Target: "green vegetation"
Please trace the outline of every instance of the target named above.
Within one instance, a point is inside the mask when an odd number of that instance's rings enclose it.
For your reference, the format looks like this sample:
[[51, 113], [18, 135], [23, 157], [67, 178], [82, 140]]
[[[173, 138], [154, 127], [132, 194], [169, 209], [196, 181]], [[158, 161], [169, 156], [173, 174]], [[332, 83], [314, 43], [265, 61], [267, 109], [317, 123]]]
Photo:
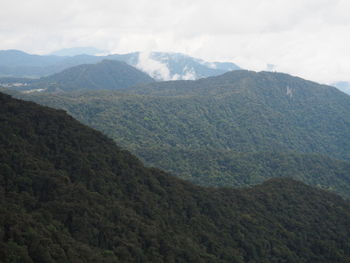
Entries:
[[350, 97], [333, 88], [279, 73], [236, 71], [221, 76], [195, 81], [182, 81], [158, 82], [140, 87], [130, 88], [117, 92], [103, 91], [78, 93], [21, 95], [22, 98], [33, 100], [39, 103], [65, 110], [80, 121], [105, 133], [123, 147], [135, 154], [148, 165], [161, 168], [201, 185], [220, 186], [246, 186], [260, 183], [269, 178], [285, 176], [300, 180], [308, 184], [332, 190], [348, 198], [350, 197], [350, 162]]
[[[319, 153], [342, 159], [349, 159], [350, 147], [350, 135], [348, 131], [350, 127], [350, 97], [333, 88], [276, 73], [266, 73], [268, 77], [277, 79], [266, 80], [263, 73], [236, 71], [223, 76], [195, 81], [176, 81], [147, 85], [140, 89], [126, 88], [123, 92], [148, 93], [144, 95], [108, 92], [70, 93], [55, 96], [36, 94], [29, 98], [38, 102], [67, 110], [71, 114], [85, 123], [101, 130], [110, 136], [119, 140], [126, 145], [134, 144], [143, 148], [158, 146], [197, 149], [208, 147], [219, 150], [228, 149], [240, 152], [279, 151], [292, 151], [304, 153]], [[293, 95], [286, 95], [288, 86]]]
[[350, 163], [315, 154], [279, 153], [264, 152], [254, 153], [241, 153], [225, 150], [221, 151], [209, 150], [183, 150], [174, 148], [170, 149], [155, 148], [143, 150], [139, 149], [136, 153], [145, 163], [150, 163], [156, 167], [161, 167], [171, 173], [177, 174], [182, 178], [204, 186], [208, 186], [229, 187], [227, 186], [242, 187], [249, 186], [261, 183], [271, 178], [280, 177], [287, 177], [296, 179], [310, 185], [333, 191], [349, 199], [350, 199]]
[[145, 168], [138, 159], [115, 145], [113, 141], [100, 133], [79, 123], [64, 112], [13, 99], [0, 93], [0, 257], [3, 262], [298, 262], [347, 262], [350, 258], [350, 203], [333, 194], [307, 186], [302, 183], [287, 179], [274, 179], [254, 188], [238, 190], [202, 188], [168, 175], [157, 169]]

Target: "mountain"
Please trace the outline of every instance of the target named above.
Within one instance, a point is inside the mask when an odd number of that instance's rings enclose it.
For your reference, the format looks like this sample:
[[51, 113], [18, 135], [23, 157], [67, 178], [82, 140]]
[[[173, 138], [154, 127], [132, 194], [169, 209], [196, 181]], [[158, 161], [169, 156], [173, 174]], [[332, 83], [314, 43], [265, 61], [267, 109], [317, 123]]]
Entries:
[[146, 74], [123, 62], [109, 60], [105, 60], [95, 64], [85, 64], [69, 68], [61, 72], [41, 79], [31, 85], [31, 88], [38, 89], [46, 89], [51, 91], [64, 90], [62, 91], [83, 90], [91, 90], [106, 89], [113, 90], [125, 88], [140, 84], [154, 82], [154, 80]]
[[[144, 147], [159, 145], [166, 147], [174, 146], [195, 149], [204, 147], [242, 152], [275, 151], [292, 151], [304, 153], [320, 153], [342, 159], [349, 159], [350, 145], [350, 115], [350, 97], [330, 86], [322, 85], [285, 74], [268, 72], [233, 71], [220, 76], [194, 81], [181, 81], [157, 82], [133, 88], [129, 88], [116, 93], [111, 92], [70, 94], [55, 98], [69, 101], [69, 104], [77, 105], [75, 113], [70, 107], [65, 108], [73, 115], [85, 114], [85, 118], [102, 126], [103, 122], [99, 119], [100, 115], [79, 112], [79, 105], [99, 108], [98, 113], [111, 116], [108, 126], [103, 131], [111, 136]], [[50, 104], [50, 95], [40, 100], [41, 94], [31, 96], [42, 103]], [[58, 102], [54, 107], [61, 107]], [[114, 130], [114, 135], [107, 130]]]
[[337, 88], [345, 93], [349, 94], [350, 96], [350, 82], [342, 81], [338, 82], [336, 82], [332, 84], [333, 86], [337, 87]]
[[322, 85], [285, 74], [265, 72], [234, 71], [221, 76], [193, 81], [182, 81], [158, 82], [115, 92], [107, 91], [47, 95], [41, 94], [19, 95], [20, 97], [57, 108], [63, 109], [84, 123], [103, 132], [151, 166], [159, 167], [199, 184], [214, 186], [234, 186], [239, 187], [253, 185], [275, 177], [292, 177], [311, 185], [329, 189], [349, 198], [350, 194], [349, 167], [350, 137], [350, 100], [348, 96], [332, 87]]
[[[151, 53], [137, 52], [125, 54], [117, 54], [102, 56], [95, 56], [86, 54], [82, 54], [71, 56], [72, 54], [85, 53], [91, 53], [79, 48], [73, 49], [63, 51], [69, 53], [59, 53], [60, 55], [48, 55], [44, 56], [28, 54], [17, 50], [6, 50], [0, 51], [0, 76], [11, 77], [26, 77], [37, 78], [54, 74], [71, 67], [83, 64], [92, 64], [100, 62], [105, 59], [123, 61], [149, 74], [153, 77], [159, 80], [182, 79], [194, 79], [222, 74], [227, 71], [239, 69], [239, 67], [233, 63], [225, 62], [207, 62], [178, 53], [152, 52]], [[62, 54], [70, 54], [67, 56], [60, 56]]]
[[59, 72], [67, 68], [81, 64], [94, 63], [100, 62], [103, 58], [92, 56], [84, 55], [80, 55], [72, 57], [65, 57], [55, 56], [49, 55], [45, 56], [28, 54], [24, 52], [17, 50], [0, 50], [0, 76], [7, 77], [24, 77], [37, 78]]
[[53, 56], [44, 56], [28, 54], [24, 52], [17, 50], [0, 50], [0, 66], [3, 67], [24, 67], [28, 66], [37, 67], [53, 64], [61, 60], [60, 58]]
[[275, 179], [253, 188], [240, 190], [201, 188], [172, 177], [157, 169], [146, 168], [134, 156], [118, 147], [104, 135], [79, 123], [64, 112], [13, 99], [6, 95], [0, 94], [0, 207], [0, 256], [3, 262], [239, 262], [348, 262], [350, 255], [350, 203], [337, 196], [288, 179]]
[[[156, 83], [138, 88], [127, 90], [125, 92], [141, 95], [146, 95], [149, 102], [153, 100], [167, 101], [168, 105], [167, 118], [176, 123], [176, 127], [170, 123], [164, 127], [172, 128], [174, 134], [179, 136], [181, 132], [181, 140], [174, 139], [177, 145], [190, 145], [199, 147], [204, 143], [211, 147], [231, 149], [242, 152], [257, 151], [284, 151], [289, 150], [306, 153], [320, 153], [343, 159], [349, 159], [350, 145], [350, 97], [333, 87], [322, 85], [286, 74], [267, 72], [233, 71], [220, 76], [196, 81], [187, 81]], [[158, 103], [157, 109], [144, 109], [143, 114], [158, 117], [162, 113], [150, 111], [155, 110], [159, 111], [162, 104]], [[154, 121], [149, 124], [156, 127], [157, 123]], [[180, 110], [175, 115], [174, 108]], [[197, 131], [198, 136], [192, 136]]]

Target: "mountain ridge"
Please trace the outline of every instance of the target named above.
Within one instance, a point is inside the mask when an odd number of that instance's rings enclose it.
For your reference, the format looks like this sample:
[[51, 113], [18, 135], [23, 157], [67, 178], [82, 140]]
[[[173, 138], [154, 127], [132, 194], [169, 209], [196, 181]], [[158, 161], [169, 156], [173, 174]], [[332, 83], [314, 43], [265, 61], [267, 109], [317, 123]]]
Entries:
[[[240, 68], [232, 62], [207, 62], [183, 54], [166, 52], [137, 52], [122, 54], [113, 54], [102, 56], [95, 56], [83, 54], [74, 56], [33, 55], [17, 50], [0, 50], [0, 76], [9, 77], [41, 77], [50, 75], [61, 71], [70, 67], [85, 64], [92, 64], [97, 63], [105, 59], [122, 61], [143, 71], [160, 80], [170, 79], [195, 78], [207, 77], [213, 75], [218, 75], [230, 70]], [[176, 58], [180, 56], [180, 61]], [[213, 66], [217, 67], [215, 70]]]

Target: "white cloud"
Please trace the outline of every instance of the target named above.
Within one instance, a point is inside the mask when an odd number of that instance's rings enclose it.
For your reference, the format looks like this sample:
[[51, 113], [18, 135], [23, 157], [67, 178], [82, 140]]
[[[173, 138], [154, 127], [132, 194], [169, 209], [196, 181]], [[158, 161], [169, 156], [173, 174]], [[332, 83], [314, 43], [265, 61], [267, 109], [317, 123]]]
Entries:
[[[151, 1], [141, 0], [122, 1], [118, 0], [49, 0], [2, 0], [0, 11], [0, 49], [14, 48], [36, 53], [46, 53], [62, 48], [77, 46], [94, 46], [100, 49], [106, 49], [116, 53], [124, 53], [134, 51], [167, 51], [180, 52], [211, 61], [215, 60], [232, 61], [245, 68], [256, 70], [265, 70], [267, 64], [275, 64], [277, 71], [283, 71], [321, 82], [331, 82], [341, 80], [350, 80], [350, 34], [350, 17], [347, 13], [350, 9], [350, 0], [218, 0], [214, 2], [207, 0], [155, 0]], [[146, 65], [151, 68], [156, 65]], [[163, 68], [162, 74], [167, 74]]]
[[166, 64], [164, 64], [151, 58], [150, 53], [148, 52], [140, 52], [139, 54], [139, 58], [138, 63], [136, 67], [143, 71], [147, 73], [152, 77], [156, 79], [166, 80], [170, 80], [171, 79], [169, 70]]
[[194, 72], [193, 68], [188, 68], [187, 65], [184, 69], [184, 75], [182, 76], [181, 77], [182, 80], [195, 80], [197, 77], [195, 71]]

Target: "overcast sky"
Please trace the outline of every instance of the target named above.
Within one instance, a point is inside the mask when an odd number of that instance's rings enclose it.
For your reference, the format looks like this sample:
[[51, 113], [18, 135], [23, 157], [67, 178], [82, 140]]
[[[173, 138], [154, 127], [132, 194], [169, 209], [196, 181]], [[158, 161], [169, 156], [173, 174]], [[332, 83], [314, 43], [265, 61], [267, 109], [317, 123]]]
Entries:
[[123, 53], [137, 51], [163, 51], [180, 52], [211, 61], [231, 61], [247, 69], [258, 70], [265, 70], [268, 64], [276, 65], [276, 70], [324, 83], [342, 80], [350, 80], [350, 0], [193, 0], [40, 0], [0, 0], [0, 49], [18, 49], [32, 53], [43, 54], [63, 48], [82, 46], [92, 46], [115, 53]]

